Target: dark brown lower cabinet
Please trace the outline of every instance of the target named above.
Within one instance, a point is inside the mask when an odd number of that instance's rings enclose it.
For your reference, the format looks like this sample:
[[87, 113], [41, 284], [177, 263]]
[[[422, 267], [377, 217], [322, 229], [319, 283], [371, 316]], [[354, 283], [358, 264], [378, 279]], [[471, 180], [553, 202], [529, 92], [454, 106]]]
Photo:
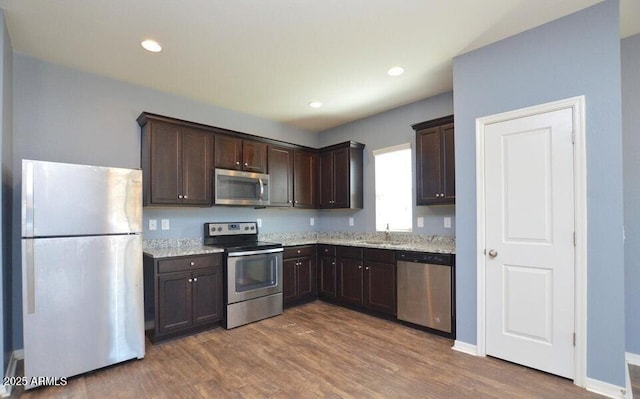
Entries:
[[220, 254], [157, 259], [144, 255], [145, 281], [145, 305], [147, 318], [153, 317], [154, 328], [147, 331], [149, 337], [152, 342], [156, 342], [185, 335], [218, 325], [223, 316], [223, 294], [222, 258]]
[[338, 259], [338, 301], [344, 304], [356, 306], [388, 315], [396, 315], [396, 278], [395, 255], [394, 251], [377, 249], [349, 247], [337, 247], [336, 251]]
[[307, 246], [290, 247], [285, 249], [283, 257], [283, 301], [285, 306], [302, 303], [317, 298], [316, 267], [316, 250], [315, 245], [309, 245]]
[[337, 261], [335, 255], [336, 246], [320, 244], [318, 247], [318, 286], [319, 296], [321, 299], [334, 300], [337, 296]]

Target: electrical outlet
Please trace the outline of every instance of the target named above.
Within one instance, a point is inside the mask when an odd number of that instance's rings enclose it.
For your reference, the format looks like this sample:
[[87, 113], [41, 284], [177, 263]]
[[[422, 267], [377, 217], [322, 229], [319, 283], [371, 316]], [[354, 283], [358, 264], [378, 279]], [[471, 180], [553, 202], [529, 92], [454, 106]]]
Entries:
[[170, 223], [169, 219], [162, 219], [161, 222], [161, 226], [162, 230], [170, 230]]
[[157, 220], [155, 219], [149, 219], [148, 223], [148, 227], [149, 231], [153, 231], [157, 230]]
[[260, 218], [256, 219], [258, 229], [259, 228], [263, 227], [262, 226], [262, 219], [258, 219]]
[[312, 216], [310, 219], [310, 226], [314, 226], [315, 222], [314, 218]]
[[354, 219], [353, 217], [349, 217], [349, 226], [354, 226]]
[[424, 218], [422, 217], [418, 217], [417, 220], [417, 227], [424, 227]]
[[451, 217], [444, 217], [444, 228], [451, 228]]

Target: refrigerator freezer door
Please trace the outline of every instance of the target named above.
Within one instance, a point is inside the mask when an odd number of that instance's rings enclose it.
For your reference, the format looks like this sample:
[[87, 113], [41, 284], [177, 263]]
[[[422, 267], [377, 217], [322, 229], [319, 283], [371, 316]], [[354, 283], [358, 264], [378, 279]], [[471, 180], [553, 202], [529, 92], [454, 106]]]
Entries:
[[80, 165], [28, 160], [23, 160], [22, 171], [22, 237], [42, 237], [137, 233], [142, 231], [142, 180], [141, 171], [137, 170]]
[[23, 276], [24, 371], [28, 382], [34, 377], [68, 377], [134, 358], [141, 358], [145, 355], [141, 235], [120, 235], [64, 238], [22, 239]]

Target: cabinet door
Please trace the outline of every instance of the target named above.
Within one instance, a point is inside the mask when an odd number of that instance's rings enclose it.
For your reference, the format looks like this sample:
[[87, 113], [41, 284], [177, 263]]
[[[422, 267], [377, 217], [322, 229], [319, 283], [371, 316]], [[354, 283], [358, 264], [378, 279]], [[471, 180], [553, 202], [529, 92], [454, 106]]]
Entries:
[[192, 281], [192, 277], [190, 272], [185, 272], [181, 273], [171, 273], [158, 276], [158, 320], [155, 321], [158, 323], [157, 330], [162, 334], [188, 327], [192, 324]]
[[355, 305], [363, 305], [363, 271], [362, 260], [347, 258], [338, 258], [339, 268], [339, 282], [338, 299], [343, 302]]
[[336, 257], [320, 257], [319, 260], [319, 291], [319, 295], [326, 298], [336, 298], [337, 294], [336, 271]]
[[454, 134], [454, 124], [453, 123], [442, 126], [441, 130], [442, 140], [443, 175], [442, 180], [443, 191], [445, 200], [449, 203], [455, 203], [455, 157]]
[[211, 189], [212, 183], [211, 176], [213, 152], [213, 135], [207, 132], [184, 128], [182, 132], [182, 138], [181, 142], [182, 146], [182, 203], [194, 205], [211, 205]]
[[215, 135], [215, 167], [218, 168], [242, 170], [241, 160], [242, 162], [242, 140], [234, 137], [222, 135]]
[[440, 200], [439, 196], [443, 191], [441, 187], [441, 163], [441, 138], [439, 126], [419, 131], [416, 136], [416, 145], [417, 149], [416, 158], [417, 166], [416, 170], [417, 188], [417, 204], [429, 204]]
[[268, 163], [269, 183], [271, 187], [270, 198], [270, 202], [272, 206], [289, 207], [293, 206], [293, 151], [282, 148], [269, 146], [268, 157]]
[[345, 149], [333, 150], [333, 179], [334, 183], [333, 188], [333, 208], [349, 208], [351, 191], [350, 186], [350, 176], [351, 170], [349, 148], [343, 148]]
[[311, 153], [296, 151], [294, 157], [294, 206], [302, 208], [317, 208], [317, 196], [316, 191], [318, 162], [317, 155]]
[[287, 259], [283, 261], [283, 300], [284, 304], [291, 303], [297, 299], [297, 283], [296, 272], [298, 260], [297, 258], [295, 259]]
[[221, 268], [213, 268], [211, 269], [203, 269], [193, 272], [192, 286], [193, 292], [193, 318], [194, 324], [202, 324], [217, 321], [222, 319], [222, 291], [223, 287], [222, 282], [222, 272]]
[[391, 263], [384, 263], [368, 261], [365, 263], [364, 284], [365, 288], [364, 297], [364, 306], [370, 309], [383, 312], [392, 315], [396, 315], [396, 271], [395, 264]]
[[320, 208], [333, 208], [333, 177], [334, 171], [333, 160], [333, 156], [332, 152], [327, 152], [320, 155], [320, 183], [319, 204]]
[[317, 291], [315, 288], [315, 258], [309, 257], [299, 258], [298, 260], [296, 280], [297, 280], [297, 295], [299, 299], [313, 297]]
[[151, 153], [150, 157], [151, 163], [151, 171], [150, 204], [179, 204], [182, 202], [180, 198], [182, 187], [182, 179], [180, 163], [180, 128], [175, 125], [157, 122], [153, 122], [151, 129], [150, 141]]
[[243, 170], [258, 173], [267, 173], [267, 145], [264, 143], [253, 141], [243, 140], [242, 148], [243, 158]]

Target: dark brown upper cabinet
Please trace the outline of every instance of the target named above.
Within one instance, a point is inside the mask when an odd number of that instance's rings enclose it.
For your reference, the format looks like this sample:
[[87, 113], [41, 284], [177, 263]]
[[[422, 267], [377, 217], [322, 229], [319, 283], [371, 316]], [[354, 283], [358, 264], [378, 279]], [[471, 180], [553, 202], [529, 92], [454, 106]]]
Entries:
[[241, 170], [250, 172], [263, 173], [267, 173], [267, 144], [261, 142], [243, 139], [226, 135], [216, 134], [215, 139], [215, 167], [218, 168]]
[[343, 208], [358, 209], [363, 209], [363, 144], [350, 141], [321, 149], [320, 158], [319, 207], [323, 209], [339, 209]]
[[293, 206], [293, 202], [294, 194], [293, 190], [294, 184], [294, 150], [273, 146], [269, 146], [268, 153], [268, 160], [269, 182], [271, 187], [270, 198], [271, 206], [285, 207], [289, 207]]
[[413, 125], [412, 126], [416, 133], [416, 205], [430, 205], [455, 204], [455, 158], [454, 135], [454, 116], [449, 116]]
[[301, 208], [317, 208], [318, 198], [317, 192], [318, 158], [317, 154], [305, 151], [295, 151], [294, 156], [294, 206]]
[[317, 202], [316, 188], [317, 174], [317, 158], [316, 154], [304, 151], [300, 151], [274, 146], [269, 146], [268, 155], [268, 172], [270, 177], [271, 193], [271, 206], [285, 207], [316, 208]]
[[144, 187], [144, 205], [176, 205], [211, 206], [211, 173], [213, 162], [213, 134], [205, 131], [157, 120], [147, 116], [141, 124], [142, 128], [142, 138], [141, 153]]

